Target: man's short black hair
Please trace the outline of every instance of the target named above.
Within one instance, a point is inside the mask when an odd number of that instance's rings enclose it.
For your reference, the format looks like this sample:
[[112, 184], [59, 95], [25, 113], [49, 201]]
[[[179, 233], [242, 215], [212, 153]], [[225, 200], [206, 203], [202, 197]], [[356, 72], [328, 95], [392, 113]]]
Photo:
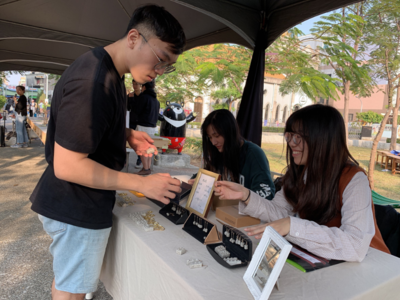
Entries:
[[155, 81], [153, 78], [153, 80], [142, 85], [146, 88], [146, 90], [150, 89], [154, 89], [155, 87]]
[[131, 29], [137, 29], [140, 33], [144, 34], [147, 39], [151, 38], [146, 36], [144, 32], [140, 32], [142, 28], [153, 34], [162, 41], [171, 45], [171, 51], [175, 54], [182, 54], [186, 42], [186, 38], [183, 29], [178, 21], [163, 7], [156, 5], [146, 5], [138, 8], [134, 11], [125, 34], [125, 37]]

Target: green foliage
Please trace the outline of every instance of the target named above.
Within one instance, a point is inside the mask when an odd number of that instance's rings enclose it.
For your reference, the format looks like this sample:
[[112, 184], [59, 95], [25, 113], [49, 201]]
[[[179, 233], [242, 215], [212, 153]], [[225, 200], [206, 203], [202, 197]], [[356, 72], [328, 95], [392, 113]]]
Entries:
[[364, 63], [365, 58], [364, 55], [365, 46], [363, 37], [365, 34], [365, 15], [367, 7], [365, 3], [361, 2], [341, 9], [330, 14], [331, 15], [321, 17], [321, 21], [316, 22], [314, 26], [311, 30], [315, 38], [323, 41], [323, 47], [319, 47], [319, 55], [322, 64], [329, 65], [335, 69], [335, 79], [339, 84], [342, 95], [346, 94], [346, 86], [349, 86], [349, 91], [356, 95], [359, 95], [364, 97], [369, 96], [372, 92], [374, 84], [370, 76], [370, 69], [369, 65]]
[[42, 89], [38, 89], [38, 91], [36, 99], [37, 101], [42, 98], [44, 99], [46, 99], [42, 97], [45, 97], [44, 91]]
[[188, 149], [196, 153], [197, 154], [201, 154], [202, 150], [202, 139], [200, 138], [193, 138], [187, 137], [184, 145], [184, 149], [188, 150]]
[[214, 110], [223, 109], [229, 109], [229, 105], [226, 103], [219, 103], [221, 104], [216, 104], [212, 105], [212, 106]]
[[7, 102], [7, 98], [4, 96], [0, 95], [0, 108], [4, 108], [3, 107], [6, 103]]
[[263, 132], [274, 132], [283, 133], [285, 128], [281, 127], [273, 127], [263, 126], [262, 129]]
[[[387, 138], [386, 141], [386, 143], [391, 143], [391, 138]], [[400, 144], [400, 139], [397, 139], [396, 142], [398, 144]]]
[[61, 75], [53, 74], [49, 74], [48, 77], [49, 81], [50, 80], [54, 79], [55, 81], [56, 82], [52, 85], [54, 86], [56, 85], [58, 81], [61, 77]]
[[382, 79], [388, 82], [388, 97], [389, 107], [392, 107], [392, 99], [396, 88], [398, 84], [398, 80], [400, 76], [400, 58], [399, 54], [400, 42], [400, 6], [398, 0], [373, 0], [371, 9], [368, 11], [367, 26], [368, 32], [366, 40], [370, 48], [371, 47], [369, 64], [376, 78]]
[[357, 119], [366, 123], [381, 123], [383, 119], [383, 117], [382, 115], [372, 111], [367, 111], [369, 112], [357, 113], [356, 112], [356, 117]]
[[271, 45], [266, 56], [266, 71], [272, 74], [285, 74], [286, 78], [280, 86], [280, 92], [284, 95], [301, 91], [308, 97], [312, 99], [319, 97], [336, 99], [337, 97], [335, 81], [329, 76], [318, 71], [318, 57], [311, 51], [308, 48], [304, 49], [302, 42], [299, 38], [303, 33], [295, 27], [279, 38]]
[[197, 71], [198, 61], [202, 59], [204, 55], [202, 48], [204, 47], [199, 47], [185, 52], [179, 56], [178, 60], [175, 65], [176, 71], [172, 73], [163, 75], [158, 78], [156, 85], [157, 87], [158, 99], [162, 108], [166, 108], [166, 101], [179, 103], [192, 102], [195, 97], [203, 94], [205, 89], [204, 82], [199, 80], [199, 71]]

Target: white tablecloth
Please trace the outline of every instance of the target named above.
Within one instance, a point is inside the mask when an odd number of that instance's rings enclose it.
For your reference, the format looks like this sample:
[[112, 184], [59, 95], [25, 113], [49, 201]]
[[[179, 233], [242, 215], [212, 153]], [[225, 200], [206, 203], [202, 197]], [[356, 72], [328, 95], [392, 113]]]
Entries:
[[[214, 300], [253, 299], [242, 278], [246, 268], [228, 269], [218, 264], [211, 256], [205, 246], [182, 230], [182, 225], [175, 225], [158, 213], [159, 207], [144, 198], [137, 198], [129, 193], [129, 196], [137, 201], [136, 205], [125, 207], [115, 206], [113, 225], [102, 269], [101, 279], [109, 293], [113, 296], [114, 300], [157, 300], [186, 300], [209, 299]], [[329, 300], [360, 299], [364, 300], [375, 299], [400, 299], [400, 259], [374, 249], [370, 248], [367, 256], [362, 263], [345, 263], [308, 273], [304, 273], [287, 264], [283, 268], [279, 281], [280, 290], [273, 289], [270, 299], [302, 299]], [[152, 210], [156, 216], [156, 220], [165, 227], [165, 231], [146, 232], [133, 222], [129, 216], [130, 212]], [[202, 260], [208, 267], [201, 269], [189, 269], [185, 261], [190, 258], [196, 258]], [[181, 256], [177, 255], [174, 250], [183, 246], [188, 252]], [[215, 220], [215, 216], [211, 210], [209, 220]], [[216, 223], [220, 231], [222, 225]]]

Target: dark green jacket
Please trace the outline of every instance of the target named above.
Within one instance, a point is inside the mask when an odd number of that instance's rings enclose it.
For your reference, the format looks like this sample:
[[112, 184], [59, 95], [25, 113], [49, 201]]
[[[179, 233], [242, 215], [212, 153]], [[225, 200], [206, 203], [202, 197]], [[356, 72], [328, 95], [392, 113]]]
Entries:
[[275, 193], [275, 187], [271, 175], [268, 160], [265, 153], [260, 147], [253, 143], [246, 140], [241, 148], [240, 159], [241, 166], [240, 179], [240, 183], [249, 189], [253, 191], [262, 197], [266, 199], [273, 200]]
[[[240, 176], [239, 183], [249, 189], [266, 199], [271, 200], [274, 198], [275, 192], [275, 187], [271, 175], [268, 160], [265, 153], [260, 147], [249, 141], [245, 141], [241, 148], [240, 155]], [[192, 179], [196, 178], [197, 173], [192, 176]]]

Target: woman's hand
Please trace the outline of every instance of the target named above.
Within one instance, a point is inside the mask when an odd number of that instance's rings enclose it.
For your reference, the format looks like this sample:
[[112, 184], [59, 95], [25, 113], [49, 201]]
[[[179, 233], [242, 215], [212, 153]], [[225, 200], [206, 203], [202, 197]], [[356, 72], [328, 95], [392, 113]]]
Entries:
[[189, 179], [188, 182], [189, 185], [193, 185], [195, 181], [195, 179]]
[[217, 181], [215, 184], [215, 194], [217, 197], [218, 195], [221, 200], [243, 200], [243, 201], [247, 199], [250, 191], [246, 188], [239, 184], [231, 182], [225, 181]]
[[255, 236], [256, 239], [261, 239], [266, 227], [270, 226], [274, 229], [282, 236], [286, 236], [290, 231], [290, 217], [286, 217], [272, 222], [247, 228], [243, 229], [248, 233], [249, 236]]

